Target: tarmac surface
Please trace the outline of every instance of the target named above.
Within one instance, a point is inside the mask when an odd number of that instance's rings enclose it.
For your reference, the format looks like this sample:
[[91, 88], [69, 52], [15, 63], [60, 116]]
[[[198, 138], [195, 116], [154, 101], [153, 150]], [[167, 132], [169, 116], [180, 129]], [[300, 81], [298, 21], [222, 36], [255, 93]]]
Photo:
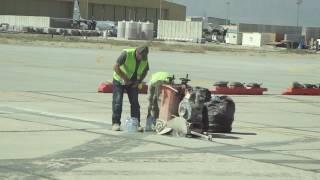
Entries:
[[[218, 80], [249, 82], [262, 82], [269, 90], [266, 96], [232, 96], [236, 103], [236, 114], [232, 134], [215, 134], [213, 142], [200, 139], [191, 139], [180, 137], [162, 136], [151, 133], [111, 132], [111, 94], [98, 94], [97, 89], [99, 83], [112, 79], [112, 65], [122, 50], [115, 48], [108, 50], [4, 45], [0, 46], [0, 179], [119, 179], [123, 180], [146, 179], [181, 179], [185, 180], [199, 178], [204, 179], [305, 180], [320, 179], [320, 97], [296, 96], [280, 96], [281, 92], [294, 81], [309, 83], [320, 83], [320, 56], [306, 55], [277, 55], [241, 53], [218, 53], [198, 54], [171, 52], [151, 51], [150, 58], [150, 72], [163, 70], [173, 72], [179, 77], [183, 77], [187, 72], [192, 80], [191, 85], [208, 87]], [[140, 99], [142, 119], [146, 116], [147, 96], [141, 94]], [[123, 119], [130, 114], [128, 101], [125, 97]]]

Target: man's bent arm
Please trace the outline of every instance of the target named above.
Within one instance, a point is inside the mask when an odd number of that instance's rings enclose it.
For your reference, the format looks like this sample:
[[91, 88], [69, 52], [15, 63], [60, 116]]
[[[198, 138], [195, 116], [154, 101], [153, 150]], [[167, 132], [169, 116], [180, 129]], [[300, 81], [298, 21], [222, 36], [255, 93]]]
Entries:
[[126, 82], [129, 81], [129, 80], [123, 72], [121, 71], [120, 66], [121, 65], [115, 64], [113, 67], [114, 71]]

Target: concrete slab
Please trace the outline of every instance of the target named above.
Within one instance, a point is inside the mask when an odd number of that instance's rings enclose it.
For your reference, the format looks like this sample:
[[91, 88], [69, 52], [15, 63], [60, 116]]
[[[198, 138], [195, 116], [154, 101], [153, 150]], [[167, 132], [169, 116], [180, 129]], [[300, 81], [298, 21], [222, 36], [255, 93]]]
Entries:
[[[1, 133], [0, 146], [1, 151], [0, 156], [0, 161], [6, 160], [21, 159], [30, 159], [48, 155], [68, 149], [70, 149], [77, 145], [82, 144], [98, 137], [98, 135], [88, 134], [79, 132], [72, 130], [58, 130], [54, 131], [41, 129], [38, 133], [37, 131], [13, 132]], [[5, 165], [1, 163], [1, 166]]]
[[[309, 175], [311, 176], [303, 176], [300, 170], [293, 171], [289, 168], [276, 166], [271, 164], [260, 164], [253, 161], [234, 158], [214, 154], [206, 155], [194, 153], [195, 154], [174, 154], [163, 157], [146, 157], [140, 160], [127, 157], [127, 160], [109, 162], [93, 164], [77, 169], [75, 169], [71, 172], [57, 176], [62, 179], [76, 178], [89, 178], [94, 174], [97, 179], [101, 179], [106, 176], [111, 179], [146, 179], [150, 178], [155, 179], [172, 178], [172, 177], [180, 179], [191, 179], [195, 177], [200, 177], [204, 179], [212, 179], [213, 177], [223, 179], [257, 179], [261, 180], [274, 179], [312, 179], [317, 176]], [[190, 163], [190, 166], [180, 166], [185, 163]], [[179, 162], [172, 162], [172, 159], [179, 160]], [[229, 167], [228, 172], [225, 171], [225, 167]], [[198, 158], [198, 162], [193, 160]], [[140, 166], [136, 166], [138, 162]]]
[[[281, 179], [320, 179], [320, 126], [319, 117], [320, 97], [292, 96], [280, 96], [281, 92], [294, 81], [319, 84], [320, 74], [315, 72], [320, 66], [320, 56], [287, 54], [271, 55], [260, 53], [219, 53], [193, 54], [170, 52], [151, 51], [150, 58], [151, 72], [163, 70], [175, 72], [177, 77], [183, 77], [188, 73], [192, 80], [191, 85], [207, 87], [220, 80], [251, 82], [262, 82], [270, 90], [266, 96], [232, 96], [236, 103], [236, 117], [231, 134], [215, 134], [213, 142], [179, 137], [161, 136], [151, 133], [141, 133], [111, 132], [112, 94], [96, 94], [99, 83], [112, 79], [112, 65], [120, 54], [120, 49], [111, 48], [107, 50], [0, 45], [0, 123], [0, 179], [134, 179], [213, 179], [257, 179], [262, 180]], [[140, 95], [142, 121], [144, 125], [147, 108], [147, 95]], [[130, 112], [128, 100], [125, 96], [122, 117], [123, 121]]]

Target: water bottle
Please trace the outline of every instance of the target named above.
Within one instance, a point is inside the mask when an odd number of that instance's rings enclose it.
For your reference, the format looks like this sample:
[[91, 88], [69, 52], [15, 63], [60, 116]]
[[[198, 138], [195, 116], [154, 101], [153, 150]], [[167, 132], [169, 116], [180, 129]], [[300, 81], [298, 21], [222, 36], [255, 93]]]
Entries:
[[138, 128], [138, 123], [139, 125], [138, 119], [133, 117], [128, 117], [126, 120], [125, 124], [126, 128], [126, 131], [129, 132], [137, 132]]
[[153, 131], [153, 128], [155, 124], [155, 118], [151, 116], [149, 117], [148, 117], [146, 122], [145, 131]]

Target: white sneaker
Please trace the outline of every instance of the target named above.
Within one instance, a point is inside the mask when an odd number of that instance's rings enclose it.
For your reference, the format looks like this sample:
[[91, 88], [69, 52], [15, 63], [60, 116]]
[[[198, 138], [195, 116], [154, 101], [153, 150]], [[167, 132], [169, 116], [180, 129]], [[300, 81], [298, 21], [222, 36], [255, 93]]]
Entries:
[[116, 123], [112, 125], [112, 131], [120, 131], [120, 125]]

